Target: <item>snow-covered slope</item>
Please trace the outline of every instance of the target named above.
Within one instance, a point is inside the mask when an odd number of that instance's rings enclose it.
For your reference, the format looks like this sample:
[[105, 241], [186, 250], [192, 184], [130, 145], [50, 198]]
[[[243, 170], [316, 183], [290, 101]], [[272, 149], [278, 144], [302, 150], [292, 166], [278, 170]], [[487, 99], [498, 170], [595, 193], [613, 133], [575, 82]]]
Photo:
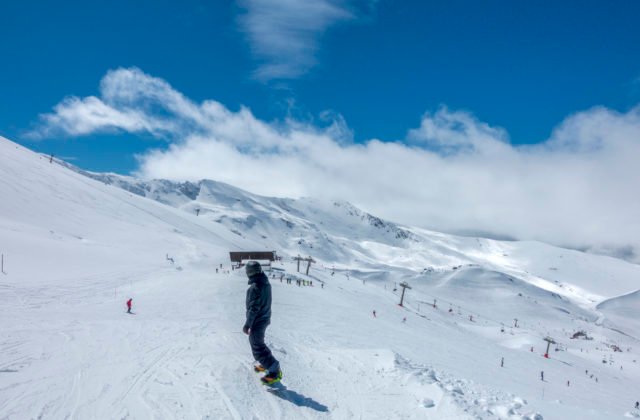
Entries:
[[609, 299], [599, 304], [597, 308], [604, 316], [605, 322], [610, 322], [612, 326], [631, 333], [636, 337], [640, 329], [640, 291], [637, 291], [621, 296]]
[[[637, 312], [639, 267], [628, 262], [530, 242], [508, 242], [446, 235], [383, 221], [344, 202], [280, 199], [257, 196], [211, 180], [197, 183], [144, 182], [114, 175], [91, 174], [93, 179], [0, 138], [0, 253], [4, 254], [4, 272], [0, 277], [0, 418], [235, 418], [380, 418], [485, 418], [606, 419], [633, 415], [639, 381]], [[232, 249], [275, 249], [285, 257], [272, 280], [274, 290], [273, 321], [266, 335], [284, 370], [283, 386], [273, 394], [264, 390], [252, 370], [248, 343], [241, 331], [246, 280], [241, 271], [230, 270], [227, 252]], [[312, 255], [317, 261], [308, 277], [297, 272], [291, 255]], [[297, 286], [280, 280], [280, 275], [313, 281], [313, 286]], [[543, 358], [548, 334], [556, 340], [549, 359]], [[401, 281], [410, 283], [402, 307], [398, 306]], [[135, 316], [125, 314], [124, 301], [133, 296]], [[570, 337], [582, 330], [591, 340]]]

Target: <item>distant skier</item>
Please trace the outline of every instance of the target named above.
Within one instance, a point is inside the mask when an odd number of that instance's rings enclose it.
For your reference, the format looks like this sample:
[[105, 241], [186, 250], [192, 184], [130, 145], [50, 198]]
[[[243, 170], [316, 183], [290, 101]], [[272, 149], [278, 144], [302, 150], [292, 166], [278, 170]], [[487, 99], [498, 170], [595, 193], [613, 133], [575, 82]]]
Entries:
[[502, 357], [501, 360], [501, 367], [504, 367], [504, 357]]
[[132, 298], [129, 298], [126, 303], [127, 307], [128, 308], [127, 313], [131, 314], [132, 306]]
[[274, 357], [264, 341], [266, 329], [270, 323], [272, 298], [271, 287], [267, 276], [264, 274], [260, 265], [257, 261], [249, 261], [245, 266], [249, 286], [246, 297], [246, 321], [243, 327], [243, 332], [249, 336], [249, 340], [253, 356], [260, 363], [253, 368], [258, 372], [267, 372], [267, 374], [260, 379], [264, 384], [271, 385], [281, 380], [282, 374], [278, 360]]
[[541, 370], [540, 375], [541, 381], [544, 381], [544, 372], [542, 371]]
[[640, 402], [636, 401], [635, 405], [635, 409], [639, 409], [640, 407]]
[[373, 310], [373, 317], [376, 318], [376, 312], [377, 311]]

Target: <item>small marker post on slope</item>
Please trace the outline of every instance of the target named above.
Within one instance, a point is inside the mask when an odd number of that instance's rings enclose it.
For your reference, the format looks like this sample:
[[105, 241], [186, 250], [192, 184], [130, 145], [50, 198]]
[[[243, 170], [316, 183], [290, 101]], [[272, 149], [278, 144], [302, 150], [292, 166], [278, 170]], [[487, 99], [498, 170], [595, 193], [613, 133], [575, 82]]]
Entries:
[[4, 272], [4, 254], [1, 254], [0, 261], [0, 273], [7, 275], [6, 274], [8, 273]]

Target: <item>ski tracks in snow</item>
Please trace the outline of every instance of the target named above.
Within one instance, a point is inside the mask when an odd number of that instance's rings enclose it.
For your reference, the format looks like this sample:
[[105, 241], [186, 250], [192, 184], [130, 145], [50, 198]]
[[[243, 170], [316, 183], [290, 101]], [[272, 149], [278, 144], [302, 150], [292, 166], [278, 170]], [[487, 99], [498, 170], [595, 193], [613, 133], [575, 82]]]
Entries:
[[[516, 420], [542, 420], [542, 415], [528, 409], [526, 401], [514, 395], [477, 386], [469, 380], [457, 379], [430, 367], [414, 363], [387, 349], [350, 349], [338, 348], [321, 350], [314, 348], [296, 346], [284, 364], [285, 374], [284, 383], [293, 382], [292, 376], [299, 378], [304, 374], [287, 375], [287, 364], [294, 365], [288, 369], [297, 372], [311, 372], [308, 378], [295, 381], [300, 390], [322, 396], [323, 402], [329, 406], [326, 415], [316, 411], [316, 417], [344, 418], [367, 419], [447, 419], [494, 418]], [[322, 371], [322, 377], [332, 376], [333, 381], [313, 382], [313, 372]]]
[[[441, 410], [443, 405], [453, 405], [466, 414], [474, 418], [494, 418], [518, 420], [543, 420], [542, 416], [538, 413], [528, 409], [526, 400], [511, 394], [501, 391], [488, 389], [484, 387], [479, 387], [469, 380], [456, 378], [428, 367], [414, 364], [396, 354], [395, 359], [396, 368], [404, 378], [403, 383], [411, 389], [416, 383], [433, 391], [441, 397], [434, 400], [428, 396], [422, 397], [414, 390], [413, 394], [420, 399], [420, 405], [426, 408], [434, 408], [437, 413]], [[433, 418], [442, 418], [439, 414]]]

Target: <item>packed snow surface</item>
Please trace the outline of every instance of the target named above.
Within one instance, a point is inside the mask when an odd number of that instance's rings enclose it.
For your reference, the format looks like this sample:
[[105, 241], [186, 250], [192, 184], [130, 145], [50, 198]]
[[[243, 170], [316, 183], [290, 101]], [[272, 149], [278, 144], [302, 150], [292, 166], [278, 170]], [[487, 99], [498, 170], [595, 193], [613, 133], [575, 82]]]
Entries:
[[[219, 419], [468, 419], [605, 419], [640, 416], [633, 406], [640, 397], [639, 341], [640, 267], [618, 259], [593, 255], [534, 242], [509, 242], [447, 235], [383, 221], [346, 202], [261, 197], [218, 182], [177, 183], [161, 180], [145, 182], [115, 175], [86, 173], [0, 138], [0, 252], [4, 259], [0, 279], [0, 419], [143, 419], [150, 418]], [[268, 273], [273, 287], [273, 316], [266, 340], [283, 367], [284, 381], [272, 390], [263, 386], [254, 372], [247, 338], [243, 333], [246, 275], [230, 266], [228, 251], [276, 250], [282, 258]], [[304, 261], [299, 271], [293, 256], [314, 257], [308, 276]], [[133, 297], [133, 315], [126, 313], [125, 301]], [[409, 284], [400, 307], [401, 281]], [[545, 358], [547, 336], [555, 342]]]

